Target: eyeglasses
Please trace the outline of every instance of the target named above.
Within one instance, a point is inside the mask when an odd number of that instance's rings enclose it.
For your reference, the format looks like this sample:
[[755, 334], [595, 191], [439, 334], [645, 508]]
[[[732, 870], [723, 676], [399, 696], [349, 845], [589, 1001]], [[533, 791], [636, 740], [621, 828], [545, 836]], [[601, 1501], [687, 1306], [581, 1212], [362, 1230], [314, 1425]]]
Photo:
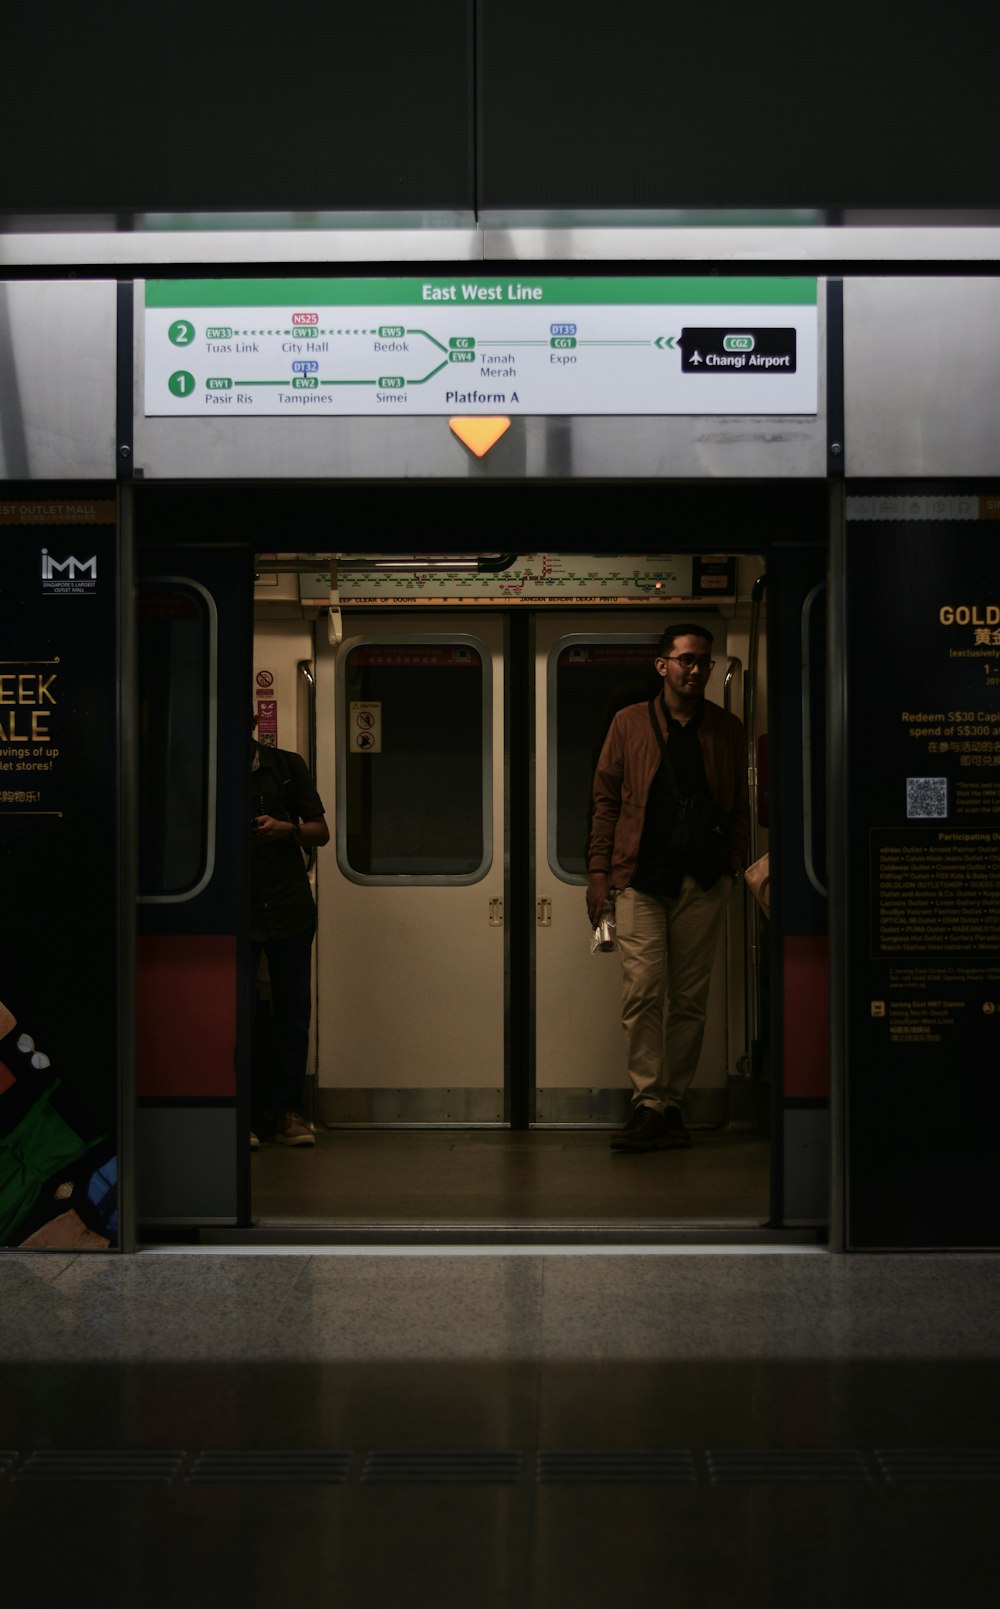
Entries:
[[677, 662], [683, 669], [689, 671], [696, 668], [706, 674], [710, 674], [716, 662], [708, 656], [698, 656], [688, 653], [683, 653], [678, 655], [665, 656], [670, 660]]

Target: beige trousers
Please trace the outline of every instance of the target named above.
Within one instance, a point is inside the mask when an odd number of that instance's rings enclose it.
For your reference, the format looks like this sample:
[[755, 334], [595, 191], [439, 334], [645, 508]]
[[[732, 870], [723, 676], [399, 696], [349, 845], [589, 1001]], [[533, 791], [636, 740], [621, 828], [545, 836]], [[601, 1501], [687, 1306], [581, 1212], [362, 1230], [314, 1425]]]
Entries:
[[646, 1105], [662, 1113], [667, 1106], [679, 1107], [696, 1070], [703, 1039], [712, 966], [733, 881], [724, 875], [707, 891], [687, 875], [676, 898], [651, 896], [629, 888], [618, 893], [615, 905], [617, 936], [622, 958], [623, 990], [622, 1024], [627, 1037], [628, 1069], [633, 1088], [633, 1106]]

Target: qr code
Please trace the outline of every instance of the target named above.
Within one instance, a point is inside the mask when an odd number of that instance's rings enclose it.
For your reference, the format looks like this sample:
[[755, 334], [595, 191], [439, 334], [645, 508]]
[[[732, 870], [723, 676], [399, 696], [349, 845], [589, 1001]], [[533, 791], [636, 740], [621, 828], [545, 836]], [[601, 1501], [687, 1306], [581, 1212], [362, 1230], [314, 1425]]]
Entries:
[[942, 819], [947, 817], [947, 778], [918, 777], [906, 779], [906, 813], [908, 818], [924, 819], [935, 818]]

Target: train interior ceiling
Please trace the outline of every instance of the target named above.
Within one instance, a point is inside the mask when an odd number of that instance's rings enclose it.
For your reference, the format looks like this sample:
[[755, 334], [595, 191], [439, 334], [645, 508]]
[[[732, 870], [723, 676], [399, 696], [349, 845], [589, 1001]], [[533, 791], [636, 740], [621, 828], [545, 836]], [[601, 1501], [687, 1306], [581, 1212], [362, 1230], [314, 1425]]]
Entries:
[[[692, 1149], [628, 1156], [609, 1150], [609, 1135], [629, 1114], [617, 954], [593, 953], [583, 894], [590, 777], [611, 713], [659, 684], [651, 659], [665, 623], [692, 620], [712, 631], [714, 664], [707, 696], [745, 720], [750, 740], [754, 857], [768, 849], [767, 561], [759, 553], [679, 551], [661, 554], [527, 553], [438, 558], [257, 552], [253, 596], [252, 693], [259, 742], [299, 752], [314, 773], [330, 829], [330, 843], [306, 860], [317, 906], [306, 1114], [315, 1145], [280, 1145], [265, 1094], [273, 1050], [266, 957], [253, 988], [241, 1125], [255, 1129], [243, 1223], [199, 1227], [201, 1240], [561, 1234], [587, 1238], [815, 1238], [821, 1234], [822, 1186], [813, 1191], [815, 1221], [773, 1211], [769, 927], [742, 883], [731, 900], [712, 978], [704, 1045], [684, 1108]], [[146, 1225], [147, 1238], [170, 1238], [164, 1223]]]

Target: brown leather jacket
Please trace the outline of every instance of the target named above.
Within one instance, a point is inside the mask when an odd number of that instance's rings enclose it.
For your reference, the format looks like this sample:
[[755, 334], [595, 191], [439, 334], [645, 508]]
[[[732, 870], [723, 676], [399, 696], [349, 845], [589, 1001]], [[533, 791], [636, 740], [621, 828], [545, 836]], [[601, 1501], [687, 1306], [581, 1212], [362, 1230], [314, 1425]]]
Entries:
[[[660, 750], [649, 720], [648, 702], [626, 706], [615, 715], [597, 763], [593, 786], [594, 805], [588, 853], [588, 871], [608, 873], [613, 888], [628, 888], [635, 873], [651, 784], [661, 762]], [[730, 869], [735, 872], [744, 866], [749, 832], [747, 741], [743, 725], [736, 717], [706, 699], [698, 734], [704, 759], [706, 779], [711, 796], [730, 816], [728, 851]], [[664, 737], [669, 740], [658, 698], [655, 708]]]

